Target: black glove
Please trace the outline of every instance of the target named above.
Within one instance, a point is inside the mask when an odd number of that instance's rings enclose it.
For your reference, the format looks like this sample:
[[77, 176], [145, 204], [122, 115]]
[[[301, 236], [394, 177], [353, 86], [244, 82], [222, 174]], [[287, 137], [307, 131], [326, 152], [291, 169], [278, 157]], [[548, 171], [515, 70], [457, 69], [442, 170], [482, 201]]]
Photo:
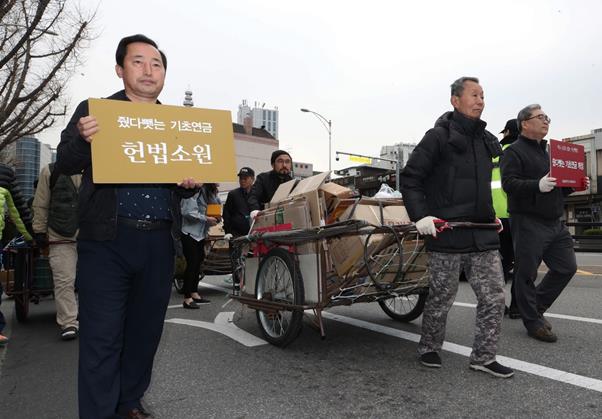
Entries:
[[34, 234], [34, 238], [36, 245], [40, 248], [46, 248], [49, 246], [49, 242], [48, 237], [46, 233], [36, 233]]

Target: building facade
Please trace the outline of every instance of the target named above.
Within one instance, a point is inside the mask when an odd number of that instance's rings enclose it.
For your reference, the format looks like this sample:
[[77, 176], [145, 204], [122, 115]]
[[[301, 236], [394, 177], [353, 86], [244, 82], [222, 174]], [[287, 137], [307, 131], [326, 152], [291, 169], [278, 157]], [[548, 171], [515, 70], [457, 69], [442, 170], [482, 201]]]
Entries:
[[242, 100], [242, 104], [239, 105], [237, 115], [237, 124], [244, 124], [244, 120], [247, 116], [251, 117], [253, 128], [262, 128], [269, 132], [275, 139], [278, 139], [279, 119], [279, 115], [278, 108], [271, 109], [265, 108], [265, 103], [261, 104], [259, 102], [255, 102], [252, 109], [246, 100]]
[[35, 191], [34, 186], [34, 182], [38, 179], [41, 168], [54, 160], [55, 155], [52, 148], [48, 144], [42, 143], [37, 139], [32, 137], [24, 137], [11, 144], [6, 148], [4, 159], [14, 168], [20, 190], [26, 198], [32, 197]]
[[293, 173], [293, 177], [296, 179], [302, 179], [313, 176], [315, 174], [313, 168], [313, 164], [304, 162], [297, 162], [293, 160], [293, 165], [292, 169]]
[[[569, 223], [579, 222], [580, 223], [597, 223], [602, 222], [602, 128], [592, 130], [589, 134], [562, 139], [563, 141], [583, 145], [585, 153], [585, 168], [587, 175], [590, 179], [590, 187], [587, 191], [576, 192], [567, 197], [566, 202], [566, 218]], [[587, 226], [575, 228], [575, 234], [579, 234], [581, 230], [585, 230]]]

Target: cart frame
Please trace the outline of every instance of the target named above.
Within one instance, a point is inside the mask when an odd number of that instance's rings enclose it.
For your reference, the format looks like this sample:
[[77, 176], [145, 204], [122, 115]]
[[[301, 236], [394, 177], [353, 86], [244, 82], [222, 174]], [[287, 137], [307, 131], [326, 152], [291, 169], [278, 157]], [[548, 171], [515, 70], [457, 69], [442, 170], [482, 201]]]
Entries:
[[[265, 338], [271, 343], [278, 346], [286, 346], [296, 338], [301, 329], [303, 313], [308, 309], [314, 312], [313, 325], [318, 329], [322, 338], [326, 336], [322, 312], [331, 307], [362, 302], [378, 302], [385, 313], [396, 321], [411, 321], [422, 314], [428, 293], [428, 272], [424, 242], [418, 234], [414, 224], [383, 226], [372, 225], [360, 220], [349, 220], [320, 227], [282, 231], [252, 233], [232, 241], [232, 262], [234, 274], [244, 281], [239, 292], [234, 287], [232, 297], [252, 309], [256, 309], [258, 323]], [[333, 240], [353, 236], [365, 236], [363, 261], [348, 272], [340, 275], [335, 271], [329, 256], [329, 246]], [[306, 278], [308, 269], [303, 269], [303, 264], [312, 261], [300, 252], [300, 248], [308, 243], [314, 245], [317, 270], [314, 278]], [[439, 230], [449, 228], [498, 228], [497, 224], [487, 224], [462, 222], [450, 223], [443, 221], [437, 223]], [[256, 258], [257, 270], [247, 268], [251, 260], [246, 259], [247, 247], [252, 248]], [[314, 298], [307, 301], [306, 286], [316, 280], [317, 290], [312, 290]], [[372, 248], [373, 238], [379, 238]]]

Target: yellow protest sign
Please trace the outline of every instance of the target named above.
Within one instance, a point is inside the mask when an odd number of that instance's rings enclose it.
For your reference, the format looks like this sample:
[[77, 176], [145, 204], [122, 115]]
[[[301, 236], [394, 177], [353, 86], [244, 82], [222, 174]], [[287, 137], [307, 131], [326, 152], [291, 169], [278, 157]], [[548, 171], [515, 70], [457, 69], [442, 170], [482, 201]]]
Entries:
[[102, 99], [89, 99], [89, 113], [98, 120], [99, 132], [93, 136], [92, 153], [93, 181], [97, 183], [178, 183], [188, 177], [204, 183], [235, 182], [237, 178], [231, 113], [227, 111], [175, 106], [139, 103]]

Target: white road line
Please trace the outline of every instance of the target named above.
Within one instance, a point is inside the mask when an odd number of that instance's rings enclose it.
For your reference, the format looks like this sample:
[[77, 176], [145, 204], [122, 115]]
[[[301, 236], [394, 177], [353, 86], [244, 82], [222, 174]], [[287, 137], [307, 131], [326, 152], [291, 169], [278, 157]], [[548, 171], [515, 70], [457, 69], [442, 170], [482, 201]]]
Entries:
[[219, 312], [213, 323], [188, 319], [182, 319], [176, 318], [165, 320], [166, 323], [171, 323], [203, 328], [220, 333], [248, 347], [251, 347], [268, 344], [265, 340], [259, 338], [239, 328], [232, 322], [234, 314], [234, 312]]
[[[546, 312], [545, 315], [546, 317], [577, 321], [598, 324], [602, 324], [602, 319], [589, 318], [567, 315], [550, 313]], [[455, 306], [472, 308], [476, 308], [476, 304], [458, 302], [454, 302], [453, 305]]]
[[[596, 379], [567, 372], [503, 356], [497, 356], [498, 361], [516, 370], [522, 371], [531, 374], [580, 387], [595, 391], [602, 393], [602, 380]], [[419, 341], [420, 335], [356, 319], [327, 312], [322, 312], [322, 317], [387, 335], [415, 342]], [[469, 357], [472, 348], [448, 342], [444, 342], [442, 349], [446, 351]]]
[[204, 283], [203, 282], [199, 283], [200, 288], [201, 287], [206, 288], [223, 291], [223, 292], [228, 293], [230, 293], [232, 289], [230, 288], [220, 286], [208, 283]]
[[226, 307], [229, 303], [233, 301], [230, 297], [222, 306], [222, 309]]

